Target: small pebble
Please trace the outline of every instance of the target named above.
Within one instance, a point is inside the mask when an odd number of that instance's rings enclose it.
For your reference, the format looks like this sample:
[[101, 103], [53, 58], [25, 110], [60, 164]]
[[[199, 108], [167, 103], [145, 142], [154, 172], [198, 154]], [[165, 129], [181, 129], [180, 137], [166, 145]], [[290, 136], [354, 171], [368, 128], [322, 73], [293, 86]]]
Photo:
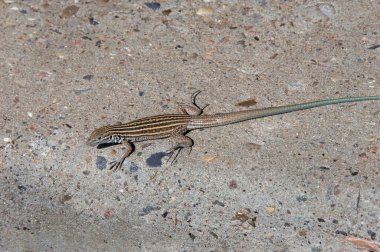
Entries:
[[105, 158], [101, 156], [97, 156], [96, 161], [96, 167], [101, 170], [102, 170], [106, 169], [107, 163], [107, 162], [106, 158]]
[[217, 158], [217, 156], [213, 155], [206, 155], [202, 157], [202, 161], [206, 163], [213, 163]]
[[369, 216], [374, 218], [378, 218], [378, 216], [377, 212], [373, 211], [372, 211], [368, 212], [368, 214]]
[[246, 222], [250, 217], [250, 210], [246, 209], [237, 209], [237, 211], [235, 213], [234, 219], [236, 219], [242, 222]]
[[163, 15], [168, 16], [172, 11], [169, 9], [165, 10], [162, 11]]
[[62, 12], [62, 16], [63, 18], [67, 18], [72, 16], [76, 14], [78, 12], [79, 8], [78, 6], [73, 5], [66, 7]]
[[236, 189], [238, 185], [237, 186], [237, 181], [233, 179], [233, 181], [232, 179], [229, 183], [229, 188], [232, 189]]
[[303, 90], [305, 89], [305, 85], [303, 83], [297, 82], [292, 82], [294, 83], [289, 83], [288, 85], [288, 89], [291, 90], [295, 91], [299, 90]]
[[369, 147], [369, 152], [373, 154], [376, 154], [378, 150], [378, 147], [376, 146], [373, 146]]
[[33, 117], [33, 113], [31, 112], [27, 112], [27, 115], [32, 118]]
[[333, 6], [328, 4], [320, 4], [319, 7], [319, 9], [325, 16], [330, 17], [335, 13], [335, 10]]
[[237, 104], [235, 105], [238, 106], [247, 107], [252, 106], [257, 104], [257, 101], [253, 98], [254, 99], [250, 99], [240, 102]]
[[268, 214], [273, 214], [275, 212], [275, 208], [273, 207], [268, 207], [267, 206], [266, 211]]
[[214, 10], [212, 9], [214, 8], [208, 7], [202, 7], [198, 9], [196, 13], [197, 15], [202, 16], [208, 16], [212, 15]]
[[7, 143], [11, 143], [12, 141], [12, 139], [7, 137], [6, 137], [2, 140]]

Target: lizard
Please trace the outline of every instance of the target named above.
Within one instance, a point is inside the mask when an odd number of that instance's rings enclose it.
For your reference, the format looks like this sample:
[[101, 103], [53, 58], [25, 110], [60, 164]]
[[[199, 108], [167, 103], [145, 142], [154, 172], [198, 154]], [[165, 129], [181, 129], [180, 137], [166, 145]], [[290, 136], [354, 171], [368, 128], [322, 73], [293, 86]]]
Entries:
[[177, 113], [152, 116], [139, 119], [123, 124], [107, 125], [94, 130], [87, 140], [87, 145], [91, 146], [95, 146], [119, 144], [124, 144], [126, 151], [120, 158], [110, 163], [109, 169], [116, 171], [122, 167], [124, 160], [134, 151], [133, 143], [142, 141], [169, 138], [175, 140], [175, 145], [166, 152], [169, 156], [169, 161], [173, 156], [172, 163], [173, 163], [182, 149], [189, 148], [190, 152], [193, 145], [193, 140], [185, 134], [192, 130], [226, 125], [254, 119], [303, 110], [329, 105], [362, 101], [376, 100], [380, 100], [380, 96], [350, 97], [324, 100], [281, 106], [247, 110], [209, 115], [202, 114], [204, 109], [208, 104], [202, 108], [196, 105], [195, 98], [201, 91], [195, 91], [191, 97], [191, 103], [178, 103]]

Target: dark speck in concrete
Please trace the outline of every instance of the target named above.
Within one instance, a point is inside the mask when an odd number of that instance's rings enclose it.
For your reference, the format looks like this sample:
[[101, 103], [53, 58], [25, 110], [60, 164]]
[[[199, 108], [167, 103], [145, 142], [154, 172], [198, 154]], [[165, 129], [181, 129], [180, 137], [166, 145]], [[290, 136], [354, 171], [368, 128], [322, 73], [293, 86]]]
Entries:
[[168, 211], [165, 211], [162, 215], [163, 218], [166, 218], [168, 214]]
[[72, 198], [72, 196], [67, 194], [63, 196], [60, 201], [62, 203], [64, 203], [71, 200]]
[[164, 152], [159, 152], [154, 154], [153, 154], [146, 160], [146, 164], [150, 167], [161, 167], [162, 165], [162, 158], [166, 156], [168, 154]]
[[89, 75], [85, 75], [83, 78], [84, 80], [88, 80], [89, 81], [93, 79], [94, 75], [88, 74]]
[[49, 30], [58, 34], [62, 34], [62, 33], [59, 29], [55, 28], [51, 28], [53, 29], [49, 29]]
[[218, 235], [212, 231], [209, 231], [210, 234], [216, 239], [218, 239]]
[[370, 230], [367, 231], [367, 232], [371, 239], [371, 240], [375, 240], [376, 238], [376, 233]]
[[224, 203], [219, 201], [220, 200], [216, 200], [212, 202], [212, 204], [221, 206], [222, 207], [226, 206], [225, 205]]
[[85, 93], [92, 90], [92, 88], [86, 88], [88, 89], [74, 90], [75, 95], [82, 95], [80, 94]]
[[374, 45], [368, 48], [369, 50], [373, 50], [379, 48], [380, 46], [380, 45]]
[[90, 172], [89, 170], [85, 170], [84, 172], [83, 170], [83, 174], [87, 176], [88, 174], [89, 176]]
[[160, 9], [161, 6], [160, 3], [154, 2], [146, 2], [145, 5], [146, 6], [151, 9], [156, 10]]
[[140, 168], [138, 165], [133, 162], [131, 162], [131, 164], [129, 168], [130, 173], [132, 173], [137, 172]]
[[348, 235], [347, 232], [339, 230], [334, 231], [336, 232], [334, 233], [339, 234], [346, 236]]
[[96, 167], [101, 170], [104, 170], [106, 168], [107, 164], [107, 162], [106, 158], [105, 158], [101, 156], [97, 156], [96, 161]]
[[325, 166], [320, 166], [319, 169], [324, 170], [330, 170], [330, 168]]
[[99, 23], [92, 17], [90, 17], [89, 20], [90, 24], [93, 25], [98, 25]]
[[296, 198], [298, 202], [303, 202], [307, 201], [307, 196], [305, 195], [300, 195], [302, 196], [297, 196], [297, 198]]
[[83, 39], [87, 40], [92, 41], [92, 38], [91, 38], [87, 36], [82, 36], [82, 40]]
[[358, 175], [358, 172], [356, 170], [355, 172], [351, 172], [351, 175], [354, 176]]
[[190, 238], [194, 241], [196, 237], [194, 234], [190, 233], [189, 234]]
[[161, 207], [149, 205], [145, 207], [141, 210], [143, 211], [140, 211], [139, 215], [142, 216], [146, 215], [152, 212], [152, 211], [156, 211], [161, 209], [159, 208]]
[[20, 191], [20, 193], [24, 193], [27, 189], [25, 186], [21, 185], [17, 187]]
[[141, 96], [139, 97], [144, 96], [145, 92], [143, 91], [139, 91], [139, 96]]

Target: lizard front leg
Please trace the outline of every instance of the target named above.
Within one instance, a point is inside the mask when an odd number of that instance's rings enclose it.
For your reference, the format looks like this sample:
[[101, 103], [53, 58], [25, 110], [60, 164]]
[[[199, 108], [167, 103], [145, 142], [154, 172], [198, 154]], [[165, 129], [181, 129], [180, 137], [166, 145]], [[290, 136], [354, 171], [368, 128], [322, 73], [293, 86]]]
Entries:
[[127, 149], [123, 155], [118, 159], [117, 160], [110, 163], [110, 168], [108, 169], [115, 171], [121, 168], [123, 163], [128, 156], [133, 152], [133, 147], [131, 143], [127, 141], [123, 143], [125, 145]]

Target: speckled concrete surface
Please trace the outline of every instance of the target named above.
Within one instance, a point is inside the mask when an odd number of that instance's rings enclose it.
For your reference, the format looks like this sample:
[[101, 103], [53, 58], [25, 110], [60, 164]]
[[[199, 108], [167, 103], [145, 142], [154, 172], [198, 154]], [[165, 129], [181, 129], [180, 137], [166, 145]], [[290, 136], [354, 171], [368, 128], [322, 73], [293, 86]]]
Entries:
[[177, 102], [187, 102], [195, 89], [203, 90], [198, 100], [200, 105], [208, 103], [207, 114], [245, 109], [237, 103], [255, 99], [257, 108], [323, 99], [351, 96], [379, 95], [380, 7], [377, 1], [271, 1], [165, 1], [153, 2], [112, 0], [86, 1], [4, 1], [0, 2], [0, 25], [2, 33], [0, 40], [1, 141], [0, 146], [0, 251], [163, 251], [356, 251], [360, 249], [376, 251], [380, 245], [380, 154], [380, 102], [375, 101], [325, 107], [190, 133], [195, 142], [191, 155], [183, 154], [175, 165], [161, 164], [162, 153], [172, 145], [168, 140], [139, 143], [121, 171], [110, 174], [105, 168], [106, 164], [123, 153], [121, 146], [99, 149], [87, 147], [85, 141], [91, 131], [100, 126], [150, 115], [175, 112]]

